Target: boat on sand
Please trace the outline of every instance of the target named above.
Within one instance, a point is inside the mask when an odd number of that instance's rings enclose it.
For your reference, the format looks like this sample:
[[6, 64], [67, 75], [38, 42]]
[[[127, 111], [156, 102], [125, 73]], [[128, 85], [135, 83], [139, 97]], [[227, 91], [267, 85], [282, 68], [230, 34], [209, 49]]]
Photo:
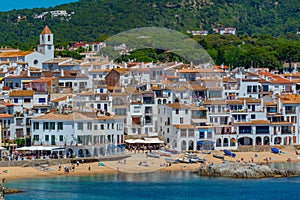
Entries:
[[223, 151], [225, 155], [235, 158], [233, 157], [236, 157], [236, 154], [231, 152], [227, 150], [225, 150]]
[[281, 153], [279, 152], [281, 151], [277, 148], [271, 148], [272, 153], [277, 154]]

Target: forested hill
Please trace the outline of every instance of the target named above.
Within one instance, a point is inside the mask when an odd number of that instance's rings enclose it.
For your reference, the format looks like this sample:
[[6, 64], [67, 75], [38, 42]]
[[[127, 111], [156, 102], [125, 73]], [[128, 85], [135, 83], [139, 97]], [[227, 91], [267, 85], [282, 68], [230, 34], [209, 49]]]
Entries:
[[[60, 44], [81, 40], [90, 41], [101, 40], [106, 35], [112, 35], [116, 33], [138, 27], [153, 26], [164, 27], [184, 32], [188, 30], [200, 30], [200, 27], [212, 33], [212, 29], [220, 26], [237, 28], [238, 35], [245, 34], [269, 34], [276, 36], [290, 32], [295, 33], [300, 27], [300, 0], [280, 0], [276, 1], [268, 0], [167, 0], [79, 0], [78, 2], [66, 4], [50, 8], [16, 10], [0, 13], [0, 45], [18, 47], [22, 49], [34, 48], [38, 40], [38, 35], [45, 25], [47, 24], [55, 35], [55, 43]], [[43, 12], [52, 10], [66, 10], [70, 17], [52, 17], [50, 13], [47, 14], [41, 19], [34, 18]]]

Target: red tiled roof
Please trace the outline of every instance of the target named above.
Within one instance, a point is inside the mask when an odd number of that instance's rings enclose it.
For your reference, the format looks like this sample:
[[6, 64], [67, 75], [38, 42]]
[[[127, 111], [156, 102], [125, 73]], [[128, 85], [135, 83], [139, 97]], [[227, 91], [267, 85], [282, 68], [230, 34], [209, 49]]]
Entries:
[[47, 25], [46, 25], [42, 31], [41, 34], [52, 34], [52, 33]]

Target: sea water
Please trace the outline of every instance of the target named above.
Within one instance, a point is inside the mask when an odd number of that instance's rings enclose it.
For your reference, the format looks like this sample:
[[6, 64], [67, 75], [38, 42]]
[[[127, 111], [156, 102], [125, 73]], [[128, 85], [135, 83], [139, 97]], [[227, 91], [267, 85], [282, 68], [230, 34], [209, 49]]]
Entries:
[[181, 172], [161, 172], [134, 174], [104, 174], [93, 176], [86, 176], [76, 177], [72, 176], [41, 179], [27, 179], [6, 183], [6, 187], [17, 188], [25, 191], [25, 193], [7, 195], [5, 199], [9, 200], [16, 199], [29, 200], [37, 199], [82, 199], [86, 200], [90, 199], [109, 200], [150, 200], [154, 199], [171, 200], [194, 200], [192, 199], [223, 200], [242, 199], [249, 200], [270, 199], [275, 200], [279, 199], [286, 200], [300, 200], [300, 177], [280, 178], [252, 179], [243, 179], [204, 177], [199, 176], [190, 172], [183, 171]]

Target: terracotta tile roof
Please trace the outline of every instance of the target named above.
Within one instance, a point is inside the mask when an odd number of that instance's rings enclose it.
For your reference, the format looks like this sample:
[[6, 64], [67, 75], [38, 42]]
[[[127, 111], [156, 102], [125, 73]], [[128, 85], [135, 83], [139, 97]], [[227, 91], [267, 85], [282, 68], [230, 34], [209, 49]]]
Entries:
[[54, 103], [55, 103], [59, 102], [64, 101], [67, 99], [67, 96], [72, 97], [69, 95], [68, 95], [61, 97], [50, 101]]
[[129, 69], [127, 68], [114, 68], [113, 70], [121, 74], [125, 74], [128, 73]]
[[33, 53], [33, 51], [21, 51], [17, 52], [4, 52], [0, 53], [0, 58], [5, 58], [10, 57], [8, 58], [17, 57], [22, 57], [27, 55]]
[[259, 124], [257, 125], [261, 124], [265, 125], [266, 124], [270, 124], [270, 121], [268, 120], [251, 120], [253, 121], [245, 122], [235, 122], [235, 124], [250, 124], [248, 125], [255, 124]]
[[41, 34], [52, 34], [52, 33], [47, 25], [46, 25], [42, 31]]
[[8, 106], [15, 106], [15, 105], [9, 102], [3, 102], [2, 105], [10, 107]]
[[290, 122], [273, 122], [270, 124], [277, 125], [291, 125], [294, 123]]
[[66, 78], [76, 78], [74, 79], [79, 78], [88, 78], [88, 75], [84, 74], [83, 75], [80, 71], [76, 70], [64, 70], [64, 76], [62, 76], [58, 77], [63, 79]]
[[280, 99], [281, 103], [286, 104], [299, 104], [300, 102], [300, 95], [292, 94], [285, 94], [287, 95], [282, 95]]
[[69, 57], [65, 57], [63, 58], [55, 58], [48, 60], [42, 63], [46, 64], [57, 64], [61, 62], [66, 61], [72, 59]]
[[108, 73], [113, 69], [95, 69], [88, 71], [91, 73], [101, 73], [106, 72], [104, 73]]
[[15, 90], [11, 91], [9, 96], [12, 97], [32, 97], [34, 93], [34, 91], [32, 90]]
[[207, 90], [207, 88], [199, 84], [191, 84], [190, 86], [190, 90], [198, 91], [201, 90], [199, 91]]
[[8, 114], [0, 114], [0, 118], [13, 118], [15, 116]]
[[204, 100], [203, 103], [205, 105], [214, 105], [212, 104], [217, 105], [226, 105], [226, 101], [224, 100]]
[[174, 127], [178, 129], [193, 129], [196, 127], [194, 125], [188, 124], [173, 124]]
[[264, 102], [264, 106], [277, 106], [277, 103], [275, 102]]
[[151, 86], [151, 90], [161, 90], [163, 89], [159, 86]]
[[190, 108], [186, 105], [178, 103], [174, 103], [170, 104], [166, 104], [166, 106], [168, 106], [174, 109], [182, 109], [180, 108], [184, 109], [186, 109]]
[[270, 83], [277, 84], [290, 84], [291, 82], [290, 80], [279, 75], [276, 75], [272, 76], [272, 77], [270, 81]]
[[243, 101], [241, 100], [228, 100], [225, 102], [229, 105], [239, 105], [243, 104]]
[[225, 82], [230, 82], [234, 83], [238, 82], [236, 80], [230, 77], [223, 77], [222, 80], [225, 84]]
[[249, 98], [240, 98], [238, 99], [244, 101], [244, 99], [245, 99], [247, 104], [250, 103], [261, 103], [261, 100], [259, 99]]
[[190, 108], [192, 110], [204, 111], [208, 111], [207, 110], [204, 106], [199, 106], [191, 105]]
[[36, 120], [47, 120], [64, 121], [77, 121], [88, 120], [92, 120], [92, 119], [80, 113], [74, 112], [67, 114], [62, 114], [53, 112], [51, 113], [45, 114], [31, 119]]
[[35, 83], [46, 83], [54, 79], [53, 77], [44, 77], [44, 78], [33, 80], [30, 82]]

